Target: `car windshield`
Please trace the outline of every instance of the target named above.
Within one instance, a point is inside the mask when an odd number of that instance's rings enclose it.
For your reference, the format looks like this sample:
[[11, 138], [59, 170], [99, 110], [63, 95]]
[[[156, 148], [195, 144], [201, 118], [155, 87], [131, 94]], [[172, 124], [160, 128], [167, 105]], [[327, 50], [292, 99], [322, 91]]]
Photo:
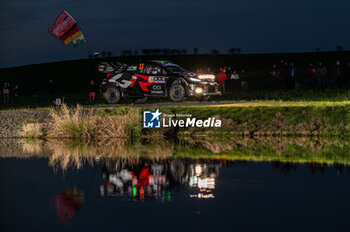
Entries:
[[173, 73], [184, 73], [188, 72], [187, 70], [177, 65], [164, 65], [165, 70]]

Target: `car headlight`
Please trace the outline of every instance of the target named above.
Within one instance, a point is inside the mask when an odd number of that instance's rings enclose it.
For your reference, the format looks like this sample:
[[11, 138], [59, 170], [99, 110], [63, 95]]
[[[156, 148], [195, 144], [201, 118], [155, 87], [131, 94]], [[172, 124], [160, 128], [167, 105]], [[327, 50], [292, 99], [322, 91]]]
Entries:
[[200, 79], [215, 79], [215, 75], [207, 74], [203, 74], [205, 75], [198, 75], [197, 77]]
[[197, 83], [201, 82], [201, 80], [197, 78], [190, 77], [189, 80], [192, 82]]

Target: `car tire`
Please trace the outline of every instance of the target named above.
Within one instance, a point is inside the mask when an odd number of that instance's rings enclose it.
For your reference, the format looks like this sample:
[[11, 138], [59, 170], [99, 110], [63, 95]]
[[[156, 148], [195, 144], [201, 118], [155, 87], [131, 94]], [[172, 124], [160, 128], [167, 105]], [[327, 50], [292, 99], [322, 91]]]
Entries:
[[173, 83], [169, 89], [169, 96], [172, 101], [177, 102], [181, 102], [185, 100], [186, 98], [186, 91], [184, 87], [179, 83]]
[[210, 98], [210, 96], [199, 96], [194, 98], [198, 101], [208, 101]]
[[120, 102], [121, 98], [121, 94], [120, 89], [115, 86], [109, 86], [108, 88], [107, 86], [106, 94], [106, 98], [108, 103], [112, 104], [116, 104]]
[[142, 98], [131, 98], [131, 99], [134, 104], [143, 104], [144, 103], [149, 99], [146, 97]]

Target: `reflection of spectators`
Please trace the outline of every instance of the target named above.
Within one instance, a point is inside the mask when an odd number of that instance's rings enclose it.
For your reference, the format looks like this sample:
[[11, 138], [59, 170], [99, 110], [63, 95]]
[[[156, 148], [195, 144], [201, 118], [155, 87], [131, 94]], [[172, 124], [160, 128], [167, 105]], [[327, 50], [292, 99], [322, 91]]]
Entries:
[[222, 92], [225, 92], [225, 82], [227, 78], [226, 74], [224, 73], [222, 68], [220, 68], [220, 72], [217, 74], [217, 78], [216, 78], [219, 84], [219, 87]]
[[248, 90], [247, 79], [247, 74], [245, 69], [241, 69], [240, 76], [242, 90], [244, 91]]
[[4, 84], [2, 94], [3, 92], [3, 98], [4, 104], [9, 104], [10, 98], [10, 86], [8, 82], [5, 82]]
[[96, 88], [95, 84], [93, 80], [91, 80], [90, 83], [89, 89], [90, 93], [89, 98], [90, 101], [94, 101], [95, 100]]

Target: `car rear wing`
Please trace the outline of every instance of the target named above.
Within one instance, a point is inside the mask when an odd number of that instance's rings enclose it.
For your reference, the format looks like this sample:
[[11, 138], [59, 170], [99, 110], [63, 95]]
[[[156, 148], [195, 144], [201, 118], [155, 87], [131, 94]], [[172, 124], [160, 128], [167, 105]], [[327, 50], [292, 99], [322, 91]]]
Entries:
[[98, 66], [98, 71], [106, 74], [111, 73], [118, 73], [123, 71], [127, 66], [126, 64], [118, 62], [117, 63], [111, 62], [100, 62]]

